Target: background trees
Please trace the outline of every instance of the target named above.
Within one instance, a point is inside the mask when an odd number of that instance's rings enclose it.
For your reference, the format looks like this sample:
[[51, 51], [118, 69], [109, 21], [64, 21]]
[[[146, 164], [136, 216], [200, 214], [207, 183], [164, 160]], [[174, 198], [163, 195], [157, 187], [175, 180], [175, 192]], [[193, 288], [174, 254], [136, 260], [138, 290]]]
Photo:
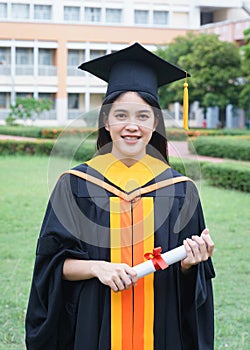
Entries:
[[52, 107], [52, 101], [47, 99], [36, 99], [32, 97], [27, 97], [25, 98], [18, 98], [16, 99], [16, 103], [10, 107], [11, 111], [9, 115], [6, 120], [6, 123], [10, 125], [15, 123], [16, 119], [21, 119], [25, 120], [38, 117], [43, 111], [47, 111], [51, 109]]
[[[217, 35], [213, 34], [189, 34], [184, 37], [179, 37], [167, 47], [159, 47], [156, 53], [163, 58], [181, 67], [189, 72], [191, 76], [188, 81], [190, 94], [189, 95], [190, 102], [199, 101], [202, 107], [207, 107], [220, 106], [222, 122], [225, 109], [228, 104], [236, 106], [239, 104], [239, 97], [242, 87], [239, 81], [241, 75], [241, 62], [239, 50], [234, 43], [220, 41]], [[162, 106], [167, 107], [169, 103], [177, 101], [182, 102], [183, 90], [183, 81], [178, 81], [160, 89], [159, 95]], [[250, 47], [248, 53], [250, 56]]]
[[244, 35], [245, 45], [243, 46], [242, 47], [240, 51], [242, 55], [242, 82], [243, 86], [239, 96], [239, 104], [242, 109], [244, 109], [249, 120], [250, 120], [250, 28], [248, 28], [248, 29], [244, 31]]

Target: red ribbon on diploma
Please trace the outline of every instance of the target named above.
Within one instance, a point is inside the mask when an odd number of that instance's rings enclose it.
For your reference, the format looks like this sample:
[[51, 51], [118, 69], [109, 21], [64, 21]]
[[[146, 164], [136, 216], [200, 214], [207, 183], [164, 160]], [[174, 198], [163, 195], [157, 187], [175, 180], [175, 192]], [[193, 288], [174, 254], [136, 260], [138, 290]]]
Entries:
[[155, 268], [155, 270], [163, 270], [167, 268], [169, 266], [164, 260], [161, 256], [162, 248], [160, 247], [156, 247], [158, 248], [154, 248], [152, 253], [145, 253], [144, 256], [147, 260], [152, 260], [152, 262]]

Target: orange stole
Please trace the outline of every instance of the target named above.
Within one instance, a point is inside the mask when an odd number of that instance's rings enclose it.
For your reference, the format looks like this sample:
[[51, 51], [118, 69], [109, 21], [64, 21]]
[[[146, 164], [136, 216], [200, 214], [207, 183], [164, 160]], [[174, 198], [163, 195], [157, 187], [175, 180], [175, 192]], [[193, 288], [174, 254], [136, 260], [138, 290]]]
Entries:
[[[136, 286], [118, 293], [111, 292], [111, 350], [153, 350], [154, 344], [153, 328], [154, 324], [154, 275], [152, 274], [139, 280]], [[141, 198], [134, 203], [126, 201], [117, 197], [111, 197], [110, 202], [110, 230], [111, 252], [111, 262], [126, 263], [131, 266], [141, 263], [146, 252], [151, 252], [154, 247], [154, 216], [153, 197], [147, 197]]]

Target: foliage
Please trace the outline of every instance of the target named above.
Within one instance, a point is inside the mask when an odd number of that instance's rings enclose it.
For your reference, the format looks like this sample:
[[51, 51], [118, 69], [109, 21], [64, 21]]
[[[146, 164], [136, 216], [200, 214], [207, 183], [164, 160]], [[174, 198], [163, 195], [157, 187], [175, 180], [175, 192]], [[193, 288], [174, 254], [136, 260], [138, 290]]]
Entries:
[[0, 154], [3, 155], [20, 155], [24, 154], [29, 155], [49, 155], [54, 145], [54, 141], [50, 141], [36, 140], [32, 141], [28, 140], [0, 140]]
[[250, 161], [250, 136], [245, 136], [233, 137], [227, 136], [229, 137], [198, 137], [192, 140], [192, 145], [190, 142], [190, 150], [192, 153], [192, 148], [193, 146], [197, 154], [207, 156], [225, 158], [240, 160]]
[[228, 189], [233, 189], [245, 192], [250, 192], [250, 165], [245, 163], [239, 164], [234, 163], [224, 163], [220, 164], [216, 163], [208, 163], [203, 166], [203, 176], [207, 179], [209, 184], [219, 187], [222, 187]]
[[67, 137], [57, 142], [53, 140], [31, 140], [33, 141], [25, 140], [0, 140], [0, 154], [3, 155], [50, 155], [63, 157], [68, 158], [75, 159], [82, 162], [90, 159], [94, 155], [95, 151], [95, 142], [86, 140], [88, 141], [83, 142], [79, 139]]
[[75, 128], [69, 127], [71, 128], [55, 127], [41, 127], [30, 125], [29, 126], [17, 125], [12, 126], [0, 125], [0, 134], [7, 135], [27, 137], [38, 138], [55, 139], [62, 135], [69, 135], [73, 136], [86, 137], [96, 138], [97, 134], [97, 128]]
[[[0, 134], [7, 135], [27, 137], [37, 138], [56, 139], [60, 136], [64, 135], [65, 136], [80, 137], [83, 139], [97, 139], [97, 128], [73, 128], [51, 127], [23, 126], [19, 125], [11, 126], [0, 125]], [[186, 131], [180, 128], [166, 128], [167, 139], [170, 141], [185, 141], [188, 137], [205, 136], [228, 135], [250, 135], [250, 131], [245, 129], [204, 129], [192, 128]]]
[[41, 130], [41, 134], [43, 138], [49, 138], [54, 139], [59, 137], [60, 135], [67, 136], [89, 137], [96, 138], [97, 134], [97, 129], [95, 128], [61, 128], [56, 127], [52, 128], [44, 128]]
[[12, 126], [0, 125], [0, 134], [4, 135], [19, 136], [24, 137], [41, 138], [42, 133], [42, 129], [41, 127], [33, 126], [14, 125]]
[[171, 157], [170, 159], [170, 163], [171, 167], [180, 173], [192, 179], [193, 180], [200, 180], [201, 178], [202, 169], [203, 165], [203, 162], [198, 162], [194, 160], [183, 160], [179, 158]]
[[95, 153], [96, 150], [95, 145], [95, 141], [93, 140], [87, 140], [89, 139], [84, 140], [80, 137], [65, 136], [67, 137], [60, 138], [55, 144], [52, 151], [52, 155], [54, 156], [58, 156], [78, 160], [76, 161], [83, 162], [89, 160]]
[[28, 97], [24, 98], [17, 98], [15, 104], [10, 106], [11, 111], [7, 119], [6, 120], [7, 124], [13, 124], [13, 123], [16, 119], [20, 119], [27, 120], [25, 119], [35, 118], [40, 115], [43, 111], [47, 111], [51, 109], [52, 107], [52, 101], [48, 99], [36, 99], [32, 97]]
[[[240, 58], [239, 51], [235, 44], [227, 42], [221, 42], [216, 34], [205, 34], [203, 33], [198, 35], [190, 34], [185, 37], [179, 37], [167, 47], [162, 47], [158, 49], [156, 53], [163, 58], [181, 67], [191, 73], [191, 77], [188, 80], [190, 94], [189, 95], [190, 102], [199, 101], [201, 106], [206, 107], [211, 106], [218, 106], [223, 109], [229, 103], [237, 105], [240, 88], [237, 78], [241, 76], [240, 69]], [[161, 88], [159, 94], [162, 106], [167, 107], [169, 103], [177, 101], [182, 102], [183, 94], [183, 81], [179, 81], [173, 83], [166, 87]]]
[[244, 39], [245, 43], [246, 44], [241, 47], [242, 59], [242, 67], [243, 77], [244, 84], [239, 96], [239, 105], [247, 112], [246, 115], [250, 120], [250, 98], [249, 100], [250, 92], [250, 28], [249, 28], [244, 31]]

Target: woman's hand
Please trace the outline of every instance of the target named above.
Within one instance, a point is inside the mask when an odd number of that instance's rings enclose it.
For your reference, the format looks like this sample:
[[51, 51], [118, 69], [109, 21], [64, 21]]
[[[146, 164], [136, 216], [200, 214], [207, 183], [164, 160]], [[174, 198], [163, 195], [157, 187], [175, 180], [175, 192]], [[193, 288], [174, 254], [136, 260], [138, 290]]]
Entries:
[[138, 279], [136, 271], [128, 265], [123, 263], [112, 263], [104, 261], [95, 261], [92, 268], [93, 273], [100, 281], [102, 283], [110, 287], [115, 292], [121, 291], [125, 289], [129, 289], [133, 285], [135, 285]]
[[212, 240], [208, 229], [204, 229], [201, 234], [201, 236], [196, 235], [191, 237], [192, 239], [187, 238], [184, 242], [183, 241], [187, 253], [187, 257], [181, 261], [181, 267], [183, 272], [186, 272], [192, 266], [204, 261], [208, 260], [208, 258], [212, 256], [214, 248], [214, 243]]

